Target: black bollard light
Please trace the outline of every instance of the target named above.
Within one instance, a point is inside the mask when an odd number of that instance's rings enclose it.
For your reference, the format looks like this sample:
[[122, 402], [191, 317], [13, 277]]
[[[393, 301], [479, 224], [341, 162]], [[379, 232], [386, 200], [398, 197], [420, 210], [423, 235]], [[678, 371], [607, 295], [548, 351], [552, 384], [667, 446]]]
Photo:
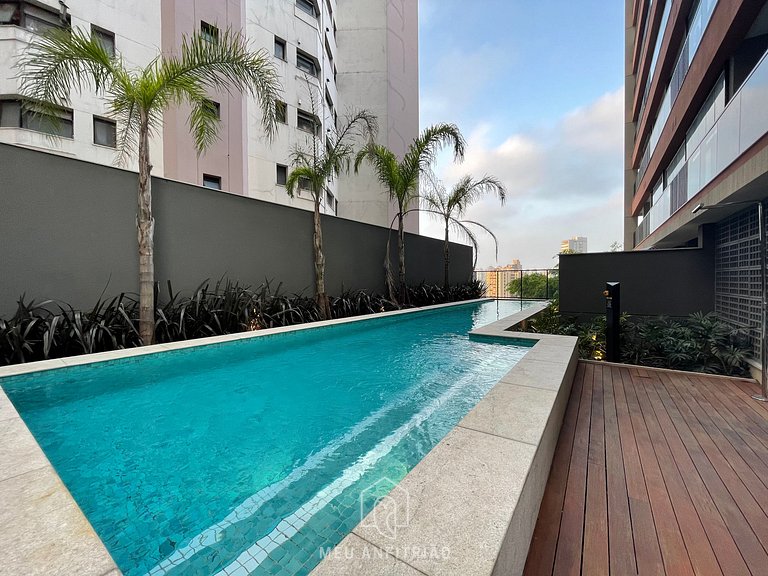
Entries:
[[605, 290], [603, 294], [606, 299], [606, 361], [611, 362], [620, 362], [620, 282], [607, 282]]

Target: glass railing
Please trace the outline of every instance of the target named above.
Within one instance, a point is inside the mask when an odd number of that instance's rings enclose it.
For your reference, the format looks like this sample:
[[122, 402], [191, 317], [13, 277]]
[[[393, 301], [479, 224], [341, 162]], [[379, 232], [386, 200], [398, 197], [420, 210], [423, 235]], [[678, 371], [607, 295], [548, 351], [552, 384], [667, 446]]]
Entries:
[[650, 209], [636, 231], [636, 243], [640, 242], [655, 231], [689, 200], [699, 192], [768, 131], [768, 53], [767, 51], [741, 88], [726, 106], [719, 117], [694, 150], [688, 152], [685, 166], [666, 187]]
[[[701, 42], [702, 37], [717, 4], [717, 0], [700, 0], [691, 22], [689, 32], [684, 42], [674, 68], [672, 76], [659, 108], [644, 155], [652, 156], [660, 138], [662, 132], [691, 63]], [[642, 117], [652, 76], [648, 76], [640, 116]], [[659, 39], [663, 34], [663, 28], [659, 33]], [[652, 71], [655, 64], [655, 58], [652, 65]]]

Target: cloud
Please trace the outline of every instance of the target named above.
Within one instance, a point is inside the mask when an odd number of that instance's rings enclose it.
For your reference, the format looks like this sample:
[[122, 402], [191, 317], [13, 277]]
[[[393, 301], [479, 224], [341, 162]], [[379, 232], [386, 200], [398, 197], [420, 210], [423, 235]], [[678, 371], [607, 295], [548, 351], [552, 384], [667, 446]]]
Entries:
[[[505, 264], [518, 257], [525, 267], [550, 267], [556, 263], [553, 257], [559, 250], [561, 240], [576, 235], [589, 237], [590, 251], [607, 250], [611, 243], [622, 238], [623, 158], [623, 88], [604, 95], [590, 104], [566, 114], [552, 126], [522, 133], [510, 134], [498, 144], [491, 143], [491, 126], [481, 123], [470, 133], [465, 161], [461, 164], [453, 164], [443, 158], [436, 171], [449, 187], [465, 174], [480, 176], [486, 174], [494, 175], [504, 183], [508, 191], [506, 206], [501, 207], [498, 201], [487, 197], [470, 209], [467, 218], [481, 222], [495, 232], [499, 240], [499, 264]], [[482, 238], [478, 262], [480, 266], [496, 265], [492, 240]], [[440, 227], [425, 217], [422, 221], [422, 233], [441, 237]]]
[[482, 94], [508, 70], [513, 60], [510, 49], [501, 50], [497, 45], [488, 43], [477, 46], [474, 50], [461, 49], [457, 47], [442, 52], [438, 58], [422, 64], [422, 73], [432, 77], [433, 81], [422, 87], [420, 98], [421, 124], [425, 126], [459, 117], [467, 110], [475, 107]]

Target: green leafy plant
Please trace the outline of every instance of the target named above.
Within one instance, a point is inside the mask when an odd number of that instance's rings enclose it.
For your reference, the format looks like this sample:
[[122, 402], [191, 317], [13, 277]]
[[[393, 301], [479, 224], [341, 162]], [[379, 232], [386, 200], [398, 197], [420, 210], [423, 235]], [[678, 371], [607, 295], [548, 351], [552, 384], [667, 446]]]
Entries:
[[[452, 146], [455, 160], [462, 160], [464, 155], [465, 141], [457, 126], [453, 124], [438, 124], [427, 128], [411, 143], [401, 161], [393, 152], [381, 144], [370, 142], [356, 154], [354, 169], [358, 171], [363, 162], [369, 162], [381, 184], [386, 188], [389, 198], [396, 203], [398, 212], [395, 217], [398, 223], [398, 278], [400, 303], [407, 303], [408, 293], [406, 282], [404, 217], [418, 197], [418, 187], [422, 175], [429, 172], [438, 152], [445, 146]], [[391, 272], [389, 239], [388, 239], [384, 262], [389, 296], [392, 301], [397, 301]]]
[[[22, 295], [18, 301], [16, 311], [12, 317], [0, 320], [0, 365], [12, 364], [136, 347], [142, 345], [139, 330], [139, 304], [134, 295], [123, 294], [108, 300], [100, 298], [89, 311], [78, 310], [67, 304], [49, 300], [38, 304]], [[188, 297], [175, 291], [169, 281], [163, 294], [156, 286], [155, 342], [163, 343], [319, 321], [322, 314], [315, 299], [301, 294], [284, 294], [279, 283], [276, 287], [267, 281], [254, 289], [229, 280], [222, 279], [214, 283], [204, 281]], [[329, 297], [333, 319], [396, 310], [400, 306], [385, 297], [362, 290], [342, 292], [338, 297]], [[408, 288], [414, 300], [421, 306], [482, 297], [485, 288], [479, 281], [451, 287], [447, 292], [441, 287], [424, 284]]]
[[305, 146], [297, 145], [293, 150], [291, 160], [294, 168], [288, 176], [286, 183], [286, 191], [292, 198], [303, 182], [308, 183], [313, 202], [313, 254], [315, 281], [314, 293], [321, 319], [331, 318], [330, 302], [325, 290], [325, 257], [320, 212], [321, 204], [329, 191], [329, 184], [340, 175], [349, 171], [351, 157], [355, 151], [354, 146], [357, 141], [367, 142], [372, 140], [378, 130], [377, 118], [368, 110], [358, 110], [347, 113], [338, 129], [335, 124], [328, 127], [324, 134], [320, 134], [321, 125], [317, 119], [317, 96], [313, 87], [307, 78], [307, 86], [310, 98], [314, 128], [309, 144]]
[[449, 234], [451, 227], [470, 240], [475, 256], [473, 265], [474, 269], [477, 262], [478, 242], [473, 228], [478, 228], [490, 235], [494, 242], [498, 259], [498, 244], [497, 239], [493, 232], [481, 223], [475, 221], [462, 219], [467, 209], [483, 197], [489, 194], [497, 196], [503, 206], [506, 195], [506, 190], [503, 184], [496, 178], [487, 175], [479, 179], [475, 179], [470, 176], [465, 176], [449, 191], [436, 179], [432, 179], [426, 193], [422, 195], [423, 207], [419, 210], [432, 214], [444, 224], [444, 290], [449, 289], [450, 254]]
[[[721, 320], [713, 313], [695, 313], [684, 319], [672, 319], [661, 317], [644, 319], [623, 315], [620, 320], [620, 337], [621, 359], [624, 363], [671, 369], [736, 376], [748, 375], [747, 359], [752, 351], [744, 331], [733, 328]], [[578, 337], [579, 356], [584, 359], [601, 360], [605, 358], [605, 317], [600, 315], [586, 321], [563, 317], [560, 313], [558, 300], [554, 299], [550, 305], [528, 323], [527, 328], [531, 332], [571, 335]]]

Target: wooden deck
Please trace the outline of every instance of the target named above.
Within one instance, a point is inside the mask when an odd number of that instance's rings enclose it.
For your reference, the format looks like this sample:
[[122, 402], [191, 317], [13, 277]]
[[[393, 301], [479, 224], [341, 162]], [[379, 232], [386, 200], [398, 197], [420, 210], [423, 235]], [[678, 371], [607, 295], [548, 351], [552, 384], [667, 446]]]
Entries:
[[768, 575], [768, 406], [749, 397], [760, 390], [753, 381], [605, 364], [580, 362], [559, 439], [525, 570], [525, 575], [582, 575], [587, 576], [644, 574], [693, 575]]

